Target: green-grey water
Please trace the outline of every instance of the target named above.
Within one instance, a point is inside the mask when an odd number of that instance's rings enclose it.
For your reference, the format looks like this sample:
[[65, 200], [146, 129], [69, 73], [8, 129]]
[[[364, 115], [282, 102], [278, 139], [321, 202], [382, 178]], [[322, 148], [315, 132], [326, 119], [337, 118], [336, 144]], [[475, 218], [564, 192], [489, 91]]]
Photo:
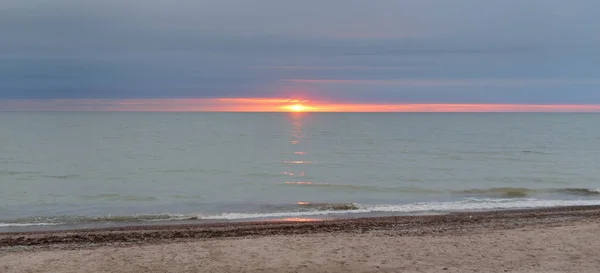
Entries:
[[521, 113], [507, 114], [329, 113], [111, 113], [77, 112], [6, 112], [0, 115], [0, 230], [11, 230], [18, 227], [100, 223], [105, 224], [184, 219], [217, 220], [300, 217], [340, 217], [353, 214], [386, 213], [440, 213], [458, 210], [479, 210], [600, 204], [600, 128], [600, 114], [545, 114]]

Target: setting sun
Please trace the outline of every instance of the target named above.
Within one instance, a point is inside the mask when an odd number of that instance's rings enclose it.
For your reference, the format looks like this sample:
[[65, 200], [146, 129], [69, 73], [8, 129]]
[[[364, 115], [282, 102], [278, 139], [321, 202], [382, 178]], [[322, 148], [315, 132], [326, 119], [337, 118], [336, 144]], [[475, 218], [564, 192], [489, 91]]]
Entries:
[[309, 110], [309, 107], [305, 106], [301, 104], [295, 104], [291, 105], [285, 106], [283, 108], [289, 111], [298, 112], [303, 112]]

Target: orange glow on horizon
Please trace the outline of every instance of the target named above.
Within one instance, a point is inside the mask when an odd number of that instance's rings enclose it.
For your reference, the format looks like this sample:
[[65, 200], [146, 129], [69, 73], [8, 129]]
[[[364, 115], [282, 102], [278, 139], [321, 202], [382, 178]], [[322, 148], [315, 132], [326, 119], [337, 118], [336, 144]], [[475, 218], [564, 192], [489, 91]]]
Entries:
[[209, 99], [123, 99], [119, 100], [103, 99], [62, 99], [40, 100], [0, 100], [0, 111], [131, 111], [174, 112], [304, 112], [600, 112], [600, 105], [594, 104], [496, 104], [470, 104], [420, 103], [399, 103], [395, 104], [383, 103], [331, 103], [320, 101], [294, 100], [282, 98], [213, 98]]

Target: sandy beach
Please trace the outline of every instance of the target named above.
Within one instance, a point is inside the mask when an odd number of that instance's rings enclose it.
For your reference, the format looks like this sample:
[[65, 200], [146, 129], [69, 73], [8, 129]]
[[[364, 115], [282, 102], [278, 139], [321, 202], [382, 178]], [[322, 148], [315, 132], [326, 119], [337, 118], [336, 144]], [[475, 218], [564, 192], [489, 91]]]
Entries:
[[600, 217], [600, 207], [565, 207], [548, 209], [493, 212], [459, 213], [449, 215], [366, 218], [310, 222], [293, 221], [246, 223], [228, 223], [197, 225], [150, 226], [108, 229], [19, 233], [0, 233], [0, 272], [263, 272], [600, 272]]

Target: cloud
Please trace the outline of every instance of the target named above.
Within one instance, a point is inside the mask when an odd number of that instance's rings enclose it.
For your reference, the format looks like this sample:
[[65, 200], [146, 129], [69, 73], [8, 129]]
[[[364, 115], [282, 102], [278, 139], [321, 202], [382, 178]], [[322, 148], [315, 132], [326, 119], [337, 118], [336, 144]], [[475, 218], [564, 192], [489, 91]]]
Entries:
[[408, 43], [421, 44], [428, 42], [461, 43], [480, 45], [506, 44], [511, 45], [596, 44], [600, 38], [595, 28], [598, 22], [595, 12], [600, 6], [599, 2], [592, 0], [583, 0], [571, 3], [556, 0], [500, 1], [459, 0], [455, 1], [431, 0], [377, 0], [372, 3], [356, 0], [314, 0], [287, 2], [272, 0], [245, 1], [239, 0], [176, 0], [167, 2], [156, 0], [92, 0], [88, 1], [66, 0], [7, 0], [0, 3], [0, 30], [5, 35], [0, 44], [26, 45], [34, 47], [71, 46], [106, 47], [123, 49], [133, 45], [150, 47], [152, 42], [169, 47], [181, 42], [201, 44], [216, 37], [258, 37], [269, 38], [294, 37], [299, 40], [324, 38], [329, 39], [404, 39]]
[[353, 79], [286, 79], [282, 81], [285, 82], [307, 84], [314, 84], [365, 85], [385, 85], [411, 87], [485, 87], [489, 86], [504, 87], [516, 87], [539, 86], [574, 85], [600, 85], [600, 79], [438, 79], [434, 78], [432, 79], [421, 79], [375, 80]]
[[570, 2], [555, 0], [508, 1], [378, 0], [368, 3], [359, 0], [255, 1], [233, 0], [176, 0], [167, 2], [156, 0], [0, 0], [0, 99], [128, 99], [250, 97], [320, 97], [345, 101], [385, 102], [552, 103], [600, 103], [595, 79], [600, 79], [597, 65], [600, 61], [600, 33], [595, 29], [600, 20], [596, 15], [600, 2], [593, 0]]

